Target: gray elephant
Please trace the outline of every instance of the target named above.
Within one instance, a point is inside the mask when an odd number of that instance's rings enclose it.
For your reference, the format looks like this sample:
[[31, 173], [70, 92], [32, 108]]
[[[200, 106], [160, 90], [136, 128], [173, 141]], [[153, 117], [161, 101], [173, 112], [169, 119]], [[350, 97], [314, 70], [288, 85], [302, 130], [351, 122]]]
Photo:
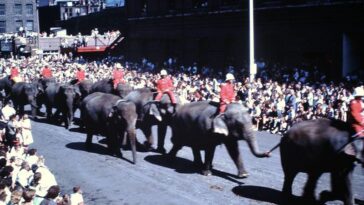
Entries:
[[13, 102], [15, 109], [19, 111], [20, 115], [24, 113], [24, 106], [28, 104], [30, 104], [31, 105], [32, 117], [36, 119], [36, 111], [38, 107], [37, 104], [37, 97], [41, 88], [38, 87], [38, 84], [32, 83], [19, 82], [19, 83], [14, 84], [11, 89], [10, 98]]
[[106, 136], [108, 146], [112, 154], [118, 156], [122, 156], [120, 149], [120, 143], [126, 132], [131, 144], [133, 158], [133, 162], [136, 163], [136, 143], [135, 145], [136, 137], [136, 124], [137, 116], [135, 104], [131, 102], [122, 99], [116, 95], [97, 92], [89, 95], [82, 101], [81, 108], [81, 117], [87, 133], [86, 146], [90, 147], [92, 140], [92, 136], [95, 134], [102, 134]]
[[56, 83], [50, 83], [44, 92], [47, 117], [49, 120], [52, 115], [52, 107], [57, 109], [55, 116], [58, 116], [59, 113], [61, 113], [63, 118], [63, 122], [65, 123], [65, 127], [68, 129], [71, 124], [72, 124], [76, 103], [81, 96], [81, 93], [78, 87], [73, 85], [63, 85]]
[[123, 98], [133, 90], [132, 87], [126, 84], [118, 84], [116, 88], [114, 90], [112, 79], [104, 79], [99, 81], [98, 81], [93, 84], [92, 84], [91, 88], [90, 93], [98, 92], [114, 94], [119, 96]]
[[267, 153], [259, 152], [255, 135], [253, 130], [252, 121], [247, 108], [240, 104], [234, 103], [228, 105], [226, 111], [222, 114], [216, 116], [218, 109], [218, 103], [207, 101], [197, 101], [199, 102], [188, 103], [178, 108], [172, 119], [172, 139], [173, 147], [169, 154], [170, 156], [175, 157], [178, 151], [184, 146], [188, 146], [192, 148], [195, 164], [201, 167], [202, 163], [200, 153], [201, 150], [205, 150], [205, 161], [202, 172], [205, 175], [210, 175], [211, 171], [212, 163], [216, 146], [224, 143], [238, 170], [238, 177], [247, 177], [248, 175], [244, 167], [238, 145], [238, 140], [245, 139], [253, 155], [260, 158], [265, 157], [269, 157]]
[[[164, 94], [160, 102], [156, 102], [154, 99], [156, 94], [155, 90], [148, 88], [142, 88], [131, 91], [124, 99], [128, 100], [135, 103], [137, 110], [138, 116], [138, 120], [137, 127], [142, 130], [147, 139], [145, 144], [149, 150], [153, 144], [153, 139], [151, 129], [153, 125], [158, 125], [158, 146], [157, 151], [161, 153], [165, 153], [166, 151], [164, 147], [164, 144], [167, 128], [175, 111], [176, 107], [171, 102], [168, 95]], [[180, 101], [176, 98], [178, 103]]]
[[354, 162], [360, 158], [361, 163], [363, 159], [363, 140], [356, 140], [354, 131], [349, 124], [341, 121], [328, 119], [317, 119], [319, 120], [303, 121], [296, 124], [285, 134], [280, 143], [281, 161], [283, 170], [285, 175], [283, 189], [283, 194], [289, 197], [292, 193], [292, 184], [296, 175], [300, 172], [308, 173], [308, 180], [305, 186], [303, 195], [305, 200], [309, 203], [315, 203], [314, 191], [318, 180], [321, 175], [326, 172], [331, 173], [331, 182], [332, 188], [331, 192], [326, 191], [321, 193], [321, 202], [338, 199], [343, 200], [345, 205], [349, 205], [353, 204], [353, 196], [351, 184], [352, 178], [352, 174], [354, 167]]

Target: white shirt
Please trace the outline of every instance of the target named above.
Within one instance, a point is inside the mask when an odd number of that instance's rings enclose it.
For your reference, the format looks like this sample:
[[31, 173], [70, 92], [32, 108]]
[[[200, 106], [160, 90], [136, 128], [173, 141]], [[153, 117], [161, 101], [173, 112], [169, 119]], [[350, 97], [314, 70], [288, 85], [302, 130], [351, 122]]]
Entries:
[[83, 198], [82, 194], [78, 193], [74, 193], [70, 195], [70, 197], [71, 205], [80, 205], [78, 204], [83, 203]]
[[7, 105], [8, 106], [3, 107], [2, 110], [1, 110], [5, 120], [8, 121], [10, 116], [16, 114], [16, 112], [14, 108]]
[[24, 187], [26, 187], [28, 184], [29, 179], [33, 174], [33, 172], [29, 170], [29, 171], [25, 169], [21, 169], [18, 173], [17, 175], [17, 179], [16, 181], [21, 185]]

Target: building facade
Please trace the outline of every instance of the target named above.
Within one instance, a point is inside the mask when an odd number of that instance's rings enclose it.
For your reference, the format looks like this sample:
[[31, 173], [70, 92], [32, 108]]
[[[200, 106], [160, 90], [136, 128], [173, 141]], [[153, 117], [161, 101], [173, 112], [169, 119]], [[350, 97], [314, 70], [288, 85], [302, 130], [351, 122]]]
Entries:
[[37, 11], [37, 7], [36, 0], [0, 0], [0, 33], [8, 33], [15, 32], [19, 31], [19, 28], [22, 27], [27, 31], [31, 31], [38, 32], [39, 28], [39, 24]]
[[[136, 61], [147, 58], [154, 62], [161, 63], [170, 57], [176, 57], [180, 63], [187, 65], [198, 64], [202, 66], [209, 66], [219, 70], [231, 65], [244, 68], [248, 63], [249, 55], [249, 23], [248, 0], [126, 0], [127, 26], [125, 55], [131, 60]], [[321, 1], [317, 0], [255, 0], [255, 53], [256, 59], [291, 66], [299, 66], [303, 64], [317, 65], [323, 70], [330, 74], [340, 76], [364, 70], [364, 40], [359, 36], [364, 36], [364, 1], [340, 0]]]

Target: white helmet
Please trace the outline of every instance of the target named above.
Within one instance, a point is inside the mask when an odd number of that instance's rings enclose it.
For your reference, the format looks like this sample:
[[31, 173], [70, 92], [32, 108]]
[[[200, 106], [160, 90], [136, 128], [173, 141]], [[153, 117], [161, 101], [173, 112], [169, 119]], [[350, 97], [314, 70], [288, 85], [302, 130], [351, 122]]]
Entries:
[[167, 71], [163, 69], [160, 71], [160, 75], [165, 76], [167, 75]]
[[235, 80], [235, 79], [233, 75], [234, 74], [229, 73], [227, 74], [226, 75], [226, 81], [231, 80]]
[[120, 69], [118, 68], [122, 68], [122, 65], [120, 63], [116, 63], [115, 66], [115, 68]]
[[364, 89], [361, 87], [356, 87], [354, 90], [354, 95], [353, 93], [354, 97], [364, 97]]

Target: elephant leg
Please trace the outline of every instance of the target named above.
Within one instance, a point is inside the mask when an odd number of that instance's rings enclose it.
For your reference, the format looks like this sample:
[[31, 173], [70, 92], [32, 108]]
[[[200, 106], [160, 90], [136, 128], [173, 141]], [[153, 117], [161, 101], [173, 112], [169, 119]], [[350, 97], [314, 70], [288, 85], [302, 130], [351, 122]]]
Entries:
[[178, 144], [174, 144], [171, 150], [168, 154], [169, 156], [175, 158], [177, 154], [177, 153], [182, 147], [182, 146]]
[[194, 158], [194, 165], [199, 168], [201, 168], [203, 164], [202, 161], [201, 156], [200, 149], [196, 148], [197, 147], [192, 147], [193, 154]]
[[48, 105], [47, 104], [46, 109], [47, 119], [50, 120], [52, 116], [52, 107]]
[[[127, 130], [127, 135], [129, 139], [131, 147], [133, 158], [133, 162], [135, 165], [137, 161], [136, 154], [136, 136], [135, 129], [133, 128], [131, 128]], [[124, 131], [123, 133], [120, 135], [124, 135]]]
[[315, 190], [317, 183], [318, 180], [321, 175], [321, 173], [309, 173], [308, 175], [308, 179], [305, 186], [303, 195], [304, 199], [309, 201], [310, 202], [315, 202]]
[[332, 192], [324, 192], [320, 195], [323, 197], [323, 201], [335, 200], [339, 199], [343, 201], [345, 205], [350, 205], [354, 204], [353, 192], [352, 187], [352, 169], [348, 169], [350, 170], [344, 170], [346, 171], [340, 173], [336, 172], [331, 173], [331, 180]]
[[292, 196], [292, 186], [295, 176], [296, 178], [297, 173], [296, 171], [284, 170], [284, 182], [282, 191], [284, 196], [288, 198]]
[[87, 131], [87, 136], [86, 140], [85, 144], [86, 142], [86, 147], [89, 148], [91, 147], [92, 143], [92, 139], [93, 135], [91, 131]]
[[212, 163], [213, 159], [216, 146], [211, 145], [207, 147], [205, 151], [205, 158], [204, 169], [202, 170], [202, 174], [206, 176], [207, 176], [211, 175]]
[[245, 169], [240, 152], [239, 151], [238, 142], [235, 140], [230, 140], [226, 142], [225, 143], [226, 147], [230, 156], [234, 162], [238, 170], [238, 177], [240, 178], [244, 178], [248, 177], [248, 174], [246, 170]]
[[151, 126], [143, 126], [142, 129], [143, 132], [147, 140], [147, 141], [144, 142], [144, 144], [147, 150], [150, 150], [152, 148], [153, 142], [153, 138], [152, 133]]
[[167, 125], [163, 123], [163, 124], [158, 125], [158, 144], [157, 151], [160, 153], [165, 154], [166, 152], [165, 148], [164, 147], [165, 138], [167, 130]]

